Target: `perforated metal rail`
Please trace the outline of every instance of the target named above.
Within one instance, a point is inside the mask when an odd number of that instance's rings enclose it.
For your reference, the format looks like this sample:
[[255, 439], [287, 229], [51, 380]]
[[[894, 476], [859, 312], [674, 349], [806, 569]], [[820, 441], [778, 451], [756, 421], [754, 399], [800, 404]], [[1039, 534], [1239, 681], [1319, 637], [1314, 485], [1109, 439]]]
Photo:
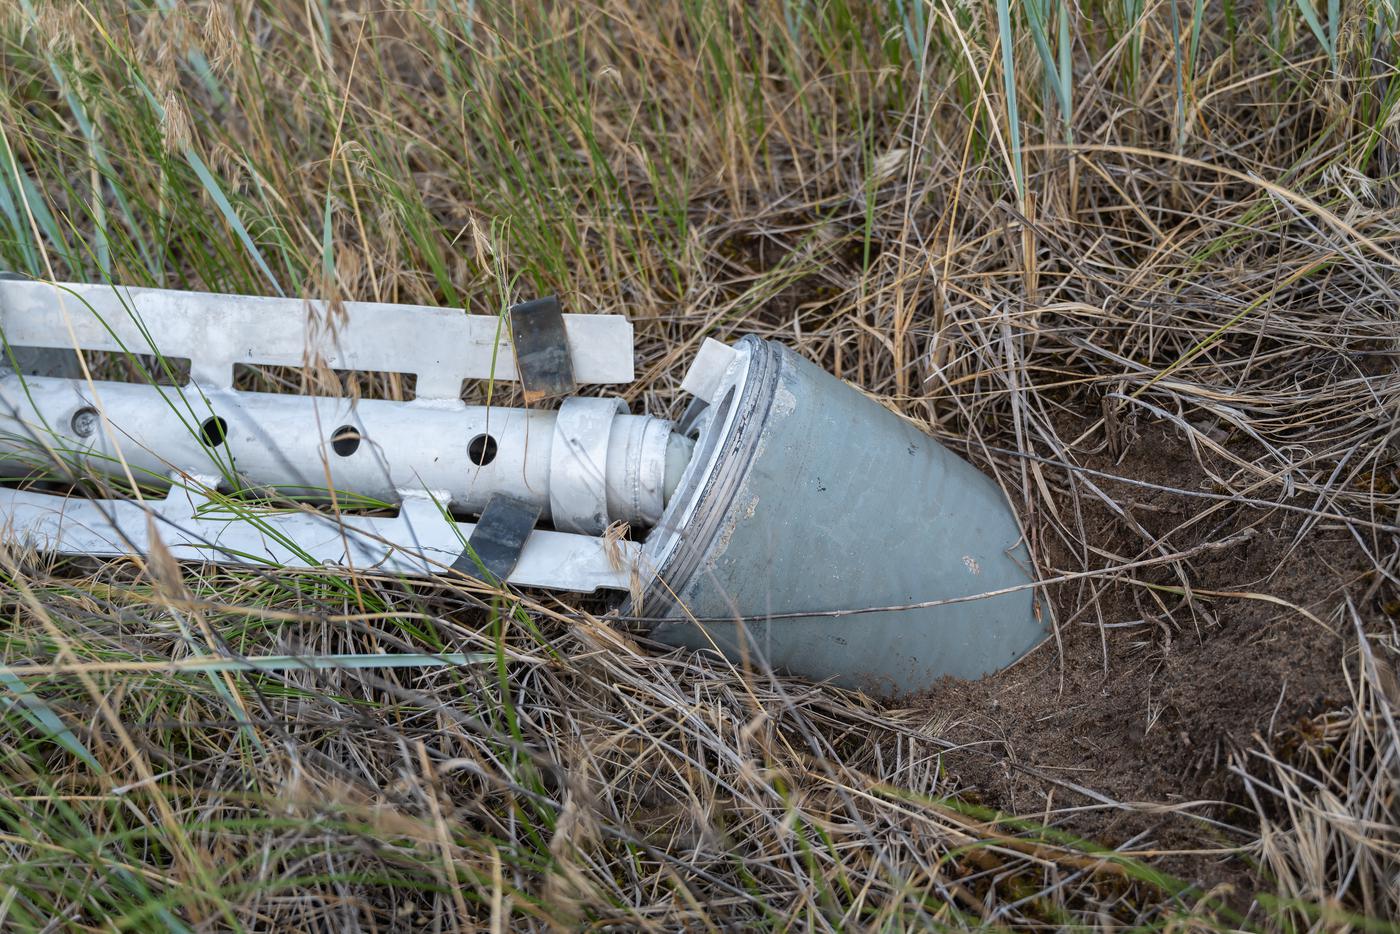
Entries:
[[[662, 511], [668, 448], [676, 446], [667, 421], [629, 415], [618, 401], [570, 397], [561, 411], [472, 406], [460, 401], [465, 381], [517, 379], [518, 369], [507, 321], [432, 307], [349, 302], [332, 309], [318, 302], [99, 285], [0, 281], [0, 333], [9, 351], [47, 347], [64, 375], [23, 375], [6, 365], [0, 378], [0, 453], [13, 475], [27, 464], [65, 462], [169, 488], [163, 498], [97, 500], [0, 487], [0, 510], [12, 536], [40, 548], [96, 555], [145, 553], [153, 533], [179, 558], [297, 567], [339, 565], [413, 576], [479, 569], [468, 548], [477, 524], [452, 517], [480, 515], [495, 496], [530, 505], [559, 530], [537, 529], [524, 538], [506, 577], [512, 583], [578, 591], [627, 588], [640, 547], [629, 541], [605, 541], [601, 533], [615, 520], [645, 527]], [[407, 402], [248, 392], [234, 389], [235, 365], [300, 367], [312, 360], [329, 369], [404, 374], [414, 378], [415, 398]], [[631, 325], [619, 315], [561, 315], [570, 381], [580, 384], [624, 384], [634, 379]], [[173, 386], [74, 378], [72, 351], [188, 361], [188, 382]], [[397, 516], [351, 516], [305, 508], [257, 508], [223, 494], [252, 487], [295, 499], [325, 500], [347, 492], [397, 505]]]

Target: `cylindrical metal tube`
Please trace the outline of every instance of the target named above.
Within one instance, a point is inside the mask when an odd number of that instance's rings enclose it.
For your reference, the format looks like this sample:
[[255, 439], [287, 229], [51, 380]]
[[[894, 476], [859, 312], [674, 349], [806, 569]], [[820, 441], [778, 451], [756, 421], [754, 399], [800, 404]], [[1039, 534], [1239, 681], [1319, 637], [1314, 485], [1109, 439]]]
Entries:
[[[662, 513], [670, 422], [626, 413], [620, 400], [568, 399], [562, 412], [572, 412], [578, 402], [606, 408], [610, 416], [577, 428], [571, 450], [556, 450], [558, 412], [444, 403], [361, 400], [107, 382], [92, 384], [70, 379], [0, 377], [0, 451], [34, 450], [36, 443], [75, 454], [96, 470], [120, 474], [124, 462], [138, 479], [160, 483], [173, 472], [195, 475], [221, 475], [250, 485], [272, 487], [293, 498], [317, 498], [332, 490], [397, 503], [403, 490], [429, 490], [459, 514], [478, 515], [491, 495], [500, 492], [541, 504], [548, 516], [552, 505], [565, 507], [569, 530], [598, 533], [614, 520], [649, 528]], [[582, 504], [569, 497], [581, 484], [592, 491]], [[573, 447], [594, 455], [582, 459], [570, 453]]]

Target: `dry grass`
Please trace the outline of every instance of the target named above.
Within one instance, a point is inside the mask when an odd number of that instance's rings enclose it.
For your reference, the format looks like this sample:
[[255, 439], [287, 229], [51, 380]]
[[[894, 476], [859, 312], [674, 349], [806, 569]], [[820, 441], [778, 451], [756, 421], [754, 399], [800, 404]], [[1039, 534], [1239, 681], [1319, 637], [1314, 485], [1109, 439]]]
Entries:
[[[1304, 613], [1332, 674], [1324, 708], [1252, 723], [1218, 750], [1228, 808], [1203, 813], [1165, 801], [1233, 862], [1230, 888], [1180, 868], [1150, 831], [1091, 843], [1073, 833], [1078, 809], [1149, 810], [1061, 779], [1058, 793], [1015, 817], [989, 807], [955, 763], [999, 754], [950, 738], [963, 711], [880, 707], [861, 697], [656, 649], [582, 607], [460, 584], [175, 566], [172, 561], [83, 563], [0, 549], [5, 662], [76, 665], [70, 673], [10, 682], [0, 750], [0, 918], [17, 929], [445, 930], [476, 927], [911, 928], [970, 925], [1383, 928], [1400, 912], [1400, 746], [1394, 719], [1400, 651], [1400, 375], [1400, 130], [1392, 6], [1140, 4], [841, 3], [509, 5], [417, 0], [406, 7], [272, 1], [182, 5], [21, 1], [0, 31], [0, 260], [43, 277], [449, 304], [492, 314], [512, 299], [555, 290], [572, 309], [627, 314], [637, 325], [642, 379], [629, 393], [634, 409], [676, 414], [681, 367], [702, 338], [759, 333], [794, 345], [996, 474], [1021, 513], [1057, 608], [1056, 665], [1097, 664], [1110, 684], [1132, 623], [1150, 618], [1170, 642], [1204, 641], [1238, 615], [1261, 646]], [[495, 666], [200, 676], [147, 667], [195, 652], [366, 652], [495, 652]], [[1201, 581], [1254, 539], [1270, 539], [1273, 568], [1203, 592]], [[1191, 506], [1154, 525], [1131, 500], [1147, 483]], [[1182, 478], [1117, 469], [1154, 444]], [[1323, 538], [1365, 559], [1323, 584]]]

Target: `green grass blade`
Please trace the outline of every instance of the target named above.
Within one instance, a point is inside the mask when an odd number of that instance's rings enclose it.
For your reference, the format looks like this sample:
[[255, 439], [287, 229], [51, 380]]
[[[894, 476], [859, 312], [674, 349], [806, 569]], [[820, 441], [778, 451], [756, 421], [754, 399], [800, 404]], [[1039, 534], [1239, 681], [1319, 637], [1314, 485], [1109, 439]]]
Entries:
[[1025, 195], [1025, 176], [1024, 172], [1014, 58], [1014, 36], [1008, 0], [996, 0], [997, 22], [1001, 52], [1004, 90], [1006, 97], [1008, 136], [1015, 188], [1018, 201]]
[[43, 732], [55, 743], [72, 754], [96, 772], [101, 773], [103, 767], [64, 723], [61, 718], [10, 669], [0, 667], [0, 683], [9, 691], [9, 695], [0, 695], [0, 705], [14, 710]]
[[[1312, 0], [1295, 0], [1298, 8], [1308, 26], [1326, 52], [1334, 69], [1337, 65], [1337, 51], [1332, 30], [1325, 28], [1319, 18], [1317, 10], [1313, 4]], [[1333, 14], [1331, 21], [1335, 25], [1335, 2], [1330, 2]]]
[[[207, 193], [243, 245], [248, 254], [262, 272], [277, 295], [286, 295], [275, 275], [257, 247], [223, 190], [202, 159], [188, 143], [181, 147], [182, 154]], [[142, 79], [136, 76], [135, 81], [150, 105], [157, 115], [163, 118], [166, 110]]]

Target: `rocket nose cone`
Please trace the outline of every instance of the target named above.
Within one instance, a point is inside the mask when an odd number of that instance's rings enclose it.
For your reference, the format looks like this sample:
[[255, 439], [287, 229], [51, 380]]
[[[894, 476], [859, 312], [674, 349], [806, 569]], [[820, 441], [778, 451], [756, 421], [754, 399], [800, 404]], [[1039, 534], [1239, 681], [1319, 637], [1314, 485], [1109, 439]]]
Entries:
[[671, 644], [718, 649], [733, 659], [760, 659], [776, 669], [888, 697], [926, 689], [941, 676], [977, 677], [1006, 667], [1040, 642], [1046, 633], [1035, 609], [1030, 564], [1016, 519], [997, 485], [928, 436], [832, 376], [774, 343], [745, 340], [751, 363], [736, 417], [722, 443], [733, 448], [701, 490], [690, 519], [679, 532], [681, 559], [663, 565], [657, 578], [674, 599], [658, 601], [669, 620], [654, 628], [653, 637]]

